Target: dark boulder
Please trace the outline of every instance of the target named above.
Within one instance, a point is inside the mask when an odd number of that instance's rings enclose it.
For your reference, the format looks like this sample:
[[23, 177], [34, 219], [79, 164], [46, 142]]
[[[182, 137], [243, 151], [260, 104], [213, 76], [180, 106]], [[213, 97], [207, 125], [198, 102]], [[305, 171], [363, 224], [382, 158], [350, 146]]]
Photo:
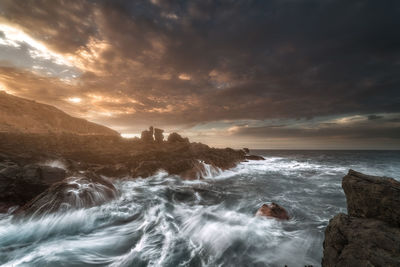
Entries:
[[400, 182], [391, 178], [366, 175], [352, 170], [342, 179], [342, 185], [347, 199], [348, 215], [344, 214], [340, 214], [331, 219], [328, 226], [325, 231], [324, 250], [322, 262], [322, 266], [400, 266], [400, 214], [399, 210], [400, 204]]
[[287, 212], [284, 208], [279, 205], [275, 203], [271, 203], [270, 205], [266, 204], [263, 204], [261, 208], [257, 211], [256, 216], [263, 216], [275, 218], [282, 220], [288, 220], [289, 218], [289, 216]]
[[3, 206], [8, 206], [21, 205], [25, 203], [38, 195], [48, 188], [53, 183], [63, 180], [66, 175], [66, 170], [59, 168], [32, 164], [21, 167], [16, 164], [9, 164], [9, 166], [0, 170], [0, 203], [3, 203]]
[[353, 217], [345, 214], [338, 214], [330, 221], [325, 233], [325, 240], [323, 244], [324, 254], [322, 262], [322, 266], [374, 266], [400, 266], [400, 228], [394, 227], [380, 220], [360, 218]]
[[15, 211], [14, 214], [17, 218], [27, 216], [35, 216], [49, 214], [56, 212], [96, 206], [111, 200], [117, 196], [117, 191], [111, 182], [102, 177], [90, 172], [83, 173], [78, 173], [52, 185], [46, 190], [36, 197]]
[[245, 159], [250, 160], [264, 160], [266, 159], [261, 156], [255, 155], [247, 155], [246, 154]]
[[366, 175], [352, 170], [351, 169], [342, 181], [342, 186], [347, 199], [347, 206], [348, 214], [351, 216], [363, 218], [372, 218], [384, 221], [395, 226], [400, 227], [400, 182], [397, 181], [391, 178], [381, 177]]
[[250, 150], [248, 148], [244, 148], [242, 149], [246, 154], [250, 153]]

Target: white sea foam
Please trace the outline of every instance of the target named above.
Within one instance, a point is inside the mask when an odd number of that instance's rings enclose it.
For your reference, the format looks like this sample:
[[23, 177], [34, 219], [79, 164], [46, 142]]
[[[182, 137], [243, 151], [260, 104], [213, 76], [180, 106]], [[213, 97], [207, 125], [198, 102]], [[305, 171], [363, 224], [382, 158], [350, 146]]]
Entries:
[[[340, 182], [349, 165], [328, 161], [323, 158], [311, 159], [271, 156], [266, 155], [266, 160], [245, 162], [230, 170], [223, 171], [205, 166], [202, 180], [186, 181], [162, 171], [146, 179], [127, 179], [113, 181], [120, 194], [117, 198], [100, 206], [44, 216], [20, 222], [12, 222], [11, 216], [0, 217], [0, 265], [5, 266], [57, 266], [61, 265], [100, 266], [241, 266], [249, 265], [274, 266], [290, 266], [319, 265], [321, 261], [323, 233], [328, 221], [334, 214], [345, 211], [346, 205]], [[275, 200], [288, 210], [291, 220], [285, 221], [255, 217], [255, 213], [260, 206]], [[392, 171], [386, 164], [379, 169], [362, 162], [354, 162], [352, 166], [374, 169], [377, 173], [383, 170]]]

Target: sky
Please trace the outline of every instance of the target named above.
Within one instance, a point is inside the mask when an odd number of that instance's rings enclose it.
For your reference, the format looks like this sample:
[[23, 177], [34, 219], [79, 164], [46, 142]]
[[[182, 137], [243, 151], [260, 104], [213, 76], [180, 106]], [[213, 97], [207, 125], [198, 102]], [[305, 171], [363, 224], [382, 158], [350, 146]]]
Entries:
[[400, 1], [300, 0], [226, 0], [222, 1], [194, 0], [190, 1], [150, 0], [125, 1], [63, 0], [0, 0], [0, 89], [14, 95], [53, 105], [74, 116], [80, 117], [108, 126], [127, 136], [135, 136], [151, 124], [168, 132], [176, 131], [196, 141], [219, 147], [279, 149], [400, 149]]

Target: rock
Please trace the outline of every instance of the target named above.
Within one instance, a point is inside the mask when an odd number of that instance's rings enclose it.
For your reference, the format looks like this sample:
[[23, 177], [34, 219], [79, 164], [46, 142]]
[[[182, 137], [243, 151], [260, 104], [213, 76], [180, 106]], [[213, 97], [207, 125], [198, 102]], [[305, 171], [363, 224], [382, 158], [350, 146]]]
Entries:
[[338, 214], [330, 221], [328, 226], [325, 231], [325, 240], [323, 244], [324, 254], [322, 262], [322, 266], [330, 267], [333, 266], [400, 266], [400, 229], [392, 226], [380, 220], [359, 218], [354, 217], [344, 214]]
[[154, 138], [156, 143], [162, 143], [164, 141], [164, 137], [163, 134], [164, 130], [156, 128], [154, 130]]
[[168, 141], [170, 143], [189, 143], [189, 142], [188, 138], [183, 138], [182, 136], [175, 132], [174, 132], [172, 133], [168, 136], [167, 142]]
[[351, 170], [348, 173], [342, 180], [342, 186], [346, 196], [348, 214], [351, 216], [363, 218], [372, 218], [381, 220], [398, 227], [400, 227], [400, 182], [397, 181], [391, 178], [372, 176], [367, 175]]
[[270, 205], [266, 204], [263, 204], [261, 208], [257, 211], [256, 216], [262, 216], [271, 217], [283, 220], [288, 220], [289, 218], [289, 216], [286, 210], [282, 207], [275, 203], [271, 203]]
[[142, 177], [142, 178], [151, 176], [155, 174], [161, 167], [162, 166], [160, 162], [158, 161], [144, 161], [140, 162], [139, 166], [133, 170], [132, 175], [134, 177]]
[[264, 160], [266, 159], [261, 156], [255, 155], [247, 155], [246, 154], [245, 159], [250, 160]]
[[150, 143], [154, 142], [153, 133], [154, 135], [154, 130], [152, 126], [150, 126], [149, 129], [150, 130], [146, 130], [142, 131], [141, 136], [141, 141], [146, 143]]
[[91, 169], [98, 175], [103, 175], [111, 178], [115, 178], [124, 177], [126, 176], [130, 173], [128, 168], [123, 164], [118, 164], [112, 165], [108, 164], [110, 165], [103, 165], [97, 166]]
[[391, 178], [372, 176], [367, 175], [351, 170], [348, 173], [342, 180], [342, 186], [346, 196], [349, 215], [343, 214], [338, 214], [331, 220], [325, 231], [324, 249], [322, 262], [322, 266], [400, 266], [400, 222], [399, 218], [400, 196], [400, 182]]
[[83, 174], [78, 173], [52, 185], [46, 190], [36, 197], [14, 212], [15, 217], [18, 218], [28, 216], [37, 216], [75, 209], [93, 207], [104, 203], [111, 200], [117, 196], [117, 191], [111, 182], [91, 172], [87, 172]]
[[13, 165], [10, 164], [8, 167], [4, 168], [0, 171], [0, 201], [3, 206], [9, 206], [22, 205], [47, 189], [53, 183], [63, 180], [66, 175], [66, 170], [59, 168], [32, 164], [21, 167], [15, 164]]
[[242, 149], [246, 154], [250, 153], [250, 150], [248, 148], [244, 148]]

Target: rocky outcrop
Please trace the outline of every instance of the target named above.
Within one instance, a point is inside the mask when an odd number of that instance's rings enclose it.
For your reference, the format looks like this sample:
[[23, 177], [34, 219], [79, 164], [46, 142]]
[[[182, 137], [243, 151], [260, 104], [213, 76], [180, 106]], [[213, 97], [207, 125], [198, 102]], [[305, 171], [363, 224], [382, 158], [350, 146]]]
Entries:
[[400, 200], [400, 182], [391, 178], [370, 176], [351, 170], [342, 180], [342, 186], [346, 195], [347, 201], [348, 215], [344, 214], [338, 214], [330, 221], [328, 226], [325, 231], [324, 250], [322, 266], [400, 266], [400, 218], [399, 214]]
[[264, 160], [266, 159], [261, 156], [255, 155], [247, 155], [246, 154], [245, 159], [250, 160]]
[[150, 125], [149, 130], [145, 130], [141, 132], [141, 138], [140, 138], [142, 142], [146, 143], [150, 143], [154, 142], [154, 136], [153, 138], [154, 130], [152, 126], [151, 127]]
[[87, 172], [83, 174], [79, 173], [67, 178], [60, 182], [55, 183], [46, 190], [23, 206], [18, 209], [14, 212], [16, 218], [28, 216], [36, 216], [48, 214], [56, 212], [96, 206], [111, 200], [117, 196], [117, 191], [113, 184], [105, 179], [91, 172]]
[[174, 132], [172, 133], [168, 136], [167, 142], [168, 141], [170, 143], [189, 143], [189, 142], [188, 138], [183, 138], [182, 136], [175, 132]]
[[66, 175], [66, 171], [63, 169], [54, 167], [37, 165], [38, 164], [29, 164], [22, 167], [15, 163], [10, 161], [7, 161], [0, 164], [0, 202], [2, 205], [3, 209], [7, 209], [12, 206], [16, 205], [20, 205], [25, 203], [41, 193], [51, 186], [51, 185], [64, 179]]
[[156, 143], [162, 143], [164, 141], [164, 137], [163, 134], [164, 130], [157, 128], [155, 128], [154, 131], [154, 139]]
[[256, 216], [262, 216], [279, 219], [282, 220], [288, 220], [289, 218], [289, 216], [287, 212], [284, 208], [279, 205], [275, 203], [271, 203], [270, 205], [266, 204], [263, 204], [261, 208], [257, 211]]
[[391, 178], [371, 176], [351, 170], [343, 179], [342, 186], [347, 198], [347, 205], [348, 215], [361, 218], [371, 218], [383, 221], [394, 226], [400, 227], [400, 182], [397, 181]]

